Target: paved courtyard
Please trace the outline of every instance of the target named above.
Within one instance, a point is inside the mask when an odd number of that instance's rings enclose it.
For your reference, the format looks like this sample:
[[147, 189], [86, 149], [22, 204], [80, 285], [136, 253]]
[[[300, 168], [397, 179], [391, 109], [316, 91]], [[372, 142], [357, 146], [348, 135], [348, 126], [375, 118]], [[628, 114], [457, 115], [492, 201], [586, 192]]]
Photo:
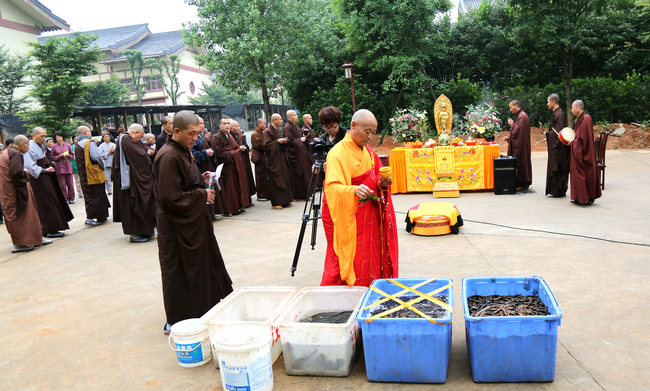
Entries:
[[[454, 201], [466, 222], [459, 235], [420, 237], [405, 233], [405, 212], [415, 204], [434, 201], [430, 194], [399, 194], [393, 197], [399, 225], [400, 277], [422, 278], [445, 277], [454, 279], [455, 300], [451, 357], [447, 381], [444, 385], [373, 383], [366, 381], [364, 359], [361, 355], [348, 378], [287, 377], [281, 356], [273, 367], [276, 390], [531, 390], [650, 390], [650, 236], [646, 227], [650, 220], [650, 150], [630, 151], [607, 151], [606, 187], [602, 198], [589, 208], [568, 203], [570, 198], [558, 199], [544, 197], [546, 153], [533, 153], [533, 194], [496, 196], [490, 192], [463, 193]], [[156, 240], [143, 244], [130, 244], [120, 225], [109, 222], [97, 228], [85, 228], [83, 199], [72, 207], [76, 217], [65, 237], [29, 253], [11, 254], [11, 242], [5, 228], [0, 227], [0, 389], [5, 390], [186, 390], [221, 390], [220, 374], [211, 363], [194, 369], [181, 369], [161, 330], [165, 321]], [[553, 383], [521, 384], [477, 384], [472, 381], [466, 344], [461, 299], [461, 278], [472, 276], [522, 276], [537, 275], [546, 278], [564, 314], [558, 333], [556, 377]], [[215, 233], [235, 287], [273, 285], [312, 286], [320, 283], [326, 242], [320, 225], [316, 249], [312, 251], [306, 238], [295, 278], [289, 272], [298, 236], [304, 202], [282, 211], [271, 210], [269, 203], [258, 202], [244, 214], [215, 222]]]

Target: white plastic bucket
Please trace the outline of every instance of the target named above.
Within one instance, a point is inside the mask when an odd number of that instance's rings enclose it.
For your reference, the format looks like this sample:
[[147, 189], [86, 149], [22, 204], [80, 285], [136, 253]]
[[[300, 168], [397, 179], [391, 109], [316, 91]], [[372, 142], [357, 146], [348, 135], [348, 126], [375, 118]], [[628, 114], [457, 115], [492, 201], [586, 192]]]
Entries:
[[244, 323], [228, 326], [218, 331], [215, 335], [213, 343], [218, 354], [223, 390], [262, 391], [269, 391], [273, 389], [273, 376], [271, 360], [271, 344], [272, 336], [267, 326], [259, 323]]
[[[193, 318], [178, 322], [172, 326], [168, 341], [171, 348], [176, 352], [179, 365], [187, 368], [200, 366], [206, 364], [212, 357], [212, 352], [208, 332], [208, 326], [201, 323], [200, 318]], [[176, 349], [170, 345], [173, 338]]]

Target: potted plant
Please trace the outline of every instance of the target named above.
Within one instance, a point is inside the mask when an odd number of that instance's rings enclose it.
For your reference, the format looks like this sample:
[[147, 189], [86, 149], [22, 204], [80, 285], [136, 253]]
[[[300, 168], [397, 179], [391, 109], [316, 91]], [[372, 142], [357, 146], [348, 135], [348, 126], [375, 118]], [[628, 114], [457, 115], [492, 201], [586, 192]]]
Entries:
[[390, 119], [392, 133], [394, 137], [394, 141], [402, 143], [408, 148], [412, 148], [414, 142], [420, 142], [427, 134], [428, 125], [427, 124], [426, 111], [422, 111], [415, 109], [408, 109], [400, 110], [398, 109], [395, 113], [394, 117]]
[[461, 130], [465, 133], [475, 138], [479, 139], [483, 138], [487, 141], [494, 141], [495, 134], [501, 130], [501, 124], [496, 114], [496, 110], [493, 103], [487, 104], [471, 105], [467, 106], [467, 112], [464, 119], [460, 125]]

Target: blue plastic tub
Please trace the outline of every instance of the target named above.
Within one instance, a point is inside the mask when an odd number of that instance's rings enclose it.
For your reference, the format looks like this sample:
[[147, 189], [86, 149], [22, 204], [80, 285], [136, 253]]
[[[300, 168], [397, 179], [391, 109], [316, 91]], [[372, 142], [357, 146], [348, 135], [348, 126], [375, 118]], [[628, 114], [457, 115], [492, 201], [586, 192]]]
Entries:
[[[368, 323], [364, 322], [369, 318], [372, 308], [357, 312], [356, 318], [362, 331], [367, 377], [369, 381], [420, 383], [445, 383], [449, 364], [452, 334], [451, 323], [453, 317], [450, 311], [446, 317], [434, 319], [439, 323], [448, 323], [443, 325], [437, 325], [424, 318], [380, 318]], [[372, 285], [389, 294], [395, 294], [404, 290], [386, 279], [374, 280]], [[415, 289], [426, 294], [454, 282], [450, 279], [441, 278]], [[360, 309], [372, 304], [385, 297], [370, 289], [364, 296]], [[407, 286], [412, 287], [429, 279], [410, 279], [400, 278], [395, 280]], [[438, 293], [447, 294], [449, 298], [449, 305], [453, 307], [453, 286]]]
[[[555, 374], [557, 343], [557, 329], [561, 322], [562, 313], [556, 300], [543, 277], [533, 276], [531, 277], [484, 277], [464, 278], [462, 284], [463, 304], [466, 332], [466, 338], [474, 382], [549, 382], [554, 380]], [[537, 295], [548, 308], [550, 315], [546, 316], [470, 317], [467, 302], [469, 296], [512, 295]]]

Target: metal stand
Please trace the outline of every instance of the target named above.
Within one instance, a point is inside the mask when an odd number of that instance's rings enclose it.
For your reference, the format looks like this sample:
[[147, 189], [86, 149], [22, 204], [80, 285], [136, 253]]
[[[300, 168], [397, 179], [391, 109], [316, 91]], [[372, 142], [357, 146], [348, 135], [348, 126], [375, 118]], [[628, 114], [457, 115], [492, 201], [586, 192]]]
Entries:
[[[317, 160], [314, 166], [310, 181], [311, 196], [307, 198], [302, 216], [302, 223], [298, 241], [291, 269], [291, 276], [294, 277], [297, 266], [304, 237], [308, 221], [312, 221], [312, 226], [311, 247], [313, 251], [316, 243], [318, 220], [322, 218], [320, 213], [323, 190], [322, 184], [317, 190], [318, 179], [324, 164], [324, 160]], [[307, 209], [309, 204], [309, 212]]]

